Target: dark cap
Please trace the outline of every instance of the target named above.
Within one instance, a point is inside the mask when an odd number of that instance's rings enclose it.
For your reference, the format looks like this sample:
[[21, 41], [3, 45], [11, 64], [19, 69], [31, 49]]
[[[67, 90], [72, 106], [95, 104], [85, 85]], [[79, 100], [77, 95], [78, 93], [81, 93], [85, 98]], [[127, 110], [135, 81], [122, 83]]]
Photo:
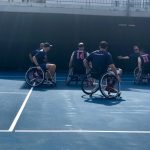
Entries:
[[52, 47], [52, 45], [50, 45], [47, 41], [45, 44], [44, 42], [44, 47], [47, 48], [48, 47]]
[[84, 43], [82, 42], [81, 41], [78, 45], [78, 47], [84, 47]]

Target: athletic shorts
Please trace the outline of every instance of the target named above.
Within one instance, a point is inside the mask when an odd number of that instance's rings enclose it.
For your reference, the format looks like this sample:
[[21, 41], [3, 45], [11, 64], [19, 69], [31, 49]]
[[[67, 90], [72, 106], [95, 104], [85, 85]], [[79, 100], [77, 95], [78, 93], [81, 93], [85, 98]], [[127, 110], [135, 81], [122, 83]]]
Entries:
[[46, 63], [42, 63], [44, 64], [40, 64], [40, 66], [44, 72], [45, 71], [47, 70], [46, 65]]

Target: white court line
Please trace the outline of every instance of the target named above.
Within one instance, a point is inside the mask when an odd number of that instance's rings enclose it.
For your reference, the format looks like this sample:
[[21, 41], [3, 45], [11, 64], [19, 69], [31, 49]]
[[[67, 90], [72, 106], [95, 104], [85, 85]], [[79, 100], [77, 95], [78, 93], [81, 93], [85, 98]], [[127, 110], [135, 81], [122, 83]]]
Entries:
[[[8, 75], [4, 76], [6, 75], [2, 76], [0, 74], [0, 78], [24, 78], [26, 76], [14, 76], [16, 75], [12, 76], [6, 76]], [[55, 77], [58, 79], [64, 79], [65, 81], [66, 77]]]
[[0, 133], [7, 133], [11, 131], [8, 130], [0, 130]]
[[25, 95], [27, 93], [15, 92], [0, 92], [0, 94], [20, 94]]
[[15, 130], [16, 133], [119, 133], [134, 134], [150, 134], [150, 131], [111, 131], [97, 130]]
[[[17, 76], [13, 75], [15, 76], [0, 76], [0, 78], [24, 78], [26, 76]], [[57, 79], [66, 79], [66, 77], [57, 77]]]
[[9, 130], [11, 133], [14, 129], [23, 111], [26, 105], [27, 101], [28, 101], [31, 94], [33, 90], [33, 86], [28, 93], [23, 103], [22, 104], [22, 105], [16, 116], [11, 125], [9, 129]]

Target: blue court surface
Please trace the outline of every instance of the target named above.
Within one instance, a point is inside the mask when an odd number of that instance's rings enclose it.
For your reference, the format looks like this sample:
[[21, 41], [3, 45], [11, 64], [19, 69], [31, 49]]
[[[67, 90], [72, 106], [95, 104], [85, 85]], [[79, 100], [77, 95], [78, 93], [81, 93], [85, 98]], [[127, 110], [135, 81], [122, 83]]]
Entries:
[[26, 85], [24, 79], [24, 73], [11, 73], [1, 72], [0, 75], [0, 150], [149, 150], [150, 148], [150, 85], [134, 85], [132, 75], [123, 75], [121, 84], [122, 98], [115, 100], [110, 100], [102, 98], [99, 91], [91, 98], [90, 98], [83, 93], [78, 85], [68, 87], [64, 84], [65, 74], [57, 74], [57, 87], [54, 88], [45, 86], [45, 85], [38, 88], [31, 88]]

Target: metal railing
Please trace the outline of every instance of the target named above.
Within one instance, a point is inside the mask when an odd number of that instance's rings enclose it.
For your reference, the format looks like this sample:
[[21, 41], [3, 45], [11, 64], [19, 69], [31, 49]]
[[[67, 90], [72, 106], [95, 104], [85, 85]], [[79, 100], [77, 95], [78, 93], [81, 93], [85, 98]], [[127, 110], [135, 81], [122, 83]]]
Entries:
[[150, 0], [0, 0], [0, 4], [5, 3], [10, 4], [14, 3], [12, 4], [44, 4], [44, 6], [48, 6], [53, 4], [54, 5], [77, 5], [82, 6], [105, 7], [105, 8], [107, 7], [112, 8], [110, 7], [117, 8], [125, 8], [125, 9], [129, 8], [142, 9], [146, 9], [150, 8]]

